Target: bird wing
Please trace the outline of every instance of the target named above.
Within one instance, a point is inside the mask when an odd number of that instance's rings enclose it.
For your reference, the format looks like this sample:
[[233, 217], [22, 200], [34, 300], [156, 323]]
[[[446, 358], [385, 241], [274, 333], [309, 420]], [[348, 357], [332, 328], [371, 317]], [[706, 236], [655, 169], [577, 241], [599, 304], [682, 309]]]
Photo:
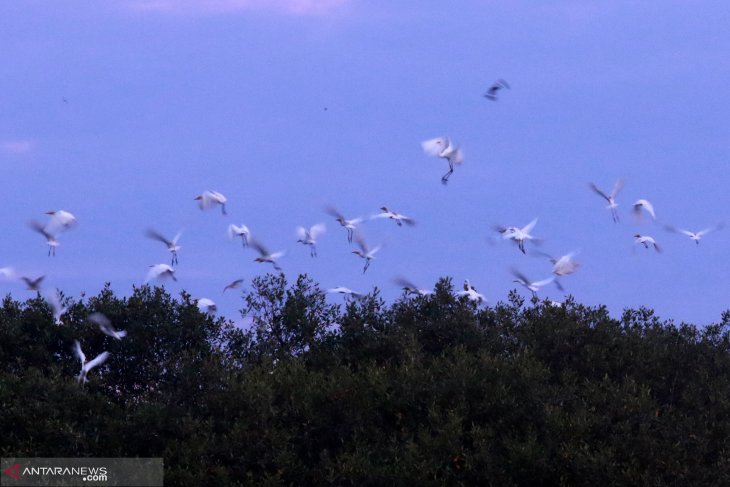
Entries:
[[543, 280], [532, 283], [530, 283], [534, 286], [539, 288], [551, 283], [555, 280], [554, 276]]
[[[101, 328], [104, 327], [107, 329], [111, 329], [111, 323], [109, 319], [103, 314], [98, 312], [94, 312], [88, 316], [88, 320], [97, 325]], [[106, 333], [103, 329], [101, 330]]]
[[359, 234], [354, 235], [354, 239], [357, 244], [360, 248], [363, 254], [367, 254], [369, 252], [369, 248], [363, 237]]
[[90, 361], [85, 364], [83, 368], [87, 372], [97, 366], [103, 364], [107, 360], [109, 356], [108, 352], [104, 351], [96, 357]]
[[607, 195], [601, 190], [593, 183], [589, 183], [590, 188], [599, 195], [601, 196], [608, 201], [610, 200], [609, 196]]
[[159, 241], [163, 243], [167, 246], [171, 246], [172, 242], [158, 232], [152, 229], [148, 229], [145, 231], [145, 235], [149, 238]]
[[433, 156], [439, 156], [442, 150], [446, 147], [446, 143], [447, 139], [444, 137], [439, 137], [431, 139], [421, 142], [422, 148], [426, 154]]
[[296, 233], [298, 238], [304, 240], [307, 238], [307, 230], [303, 227], [299, 226], [298, 228], [297, 226]]
[[34, 220], [31, 220], [28, 224], [30, 228], [44, 236], [47, 240], [53, 239], [54, 235], [49, 232], [46, 228], [38, 222]]
[[286, 253], [286, 251], [281, 251], [270, 254], [269, 257], [273, 260], [275, 260], [279, 258], [284, 256]]
[[529, 234], [530, 232], [535, 226], [538, 220], [538, 218], [536, 218], [529, 223], [523, 228], [521, 230], [522, 233]]
[[410, 226], [414, 226], [416, 223], [414, 219], [401, 215], [399, 219], [403, 222]]
[[411, 282], [404, 278], [400, 276], [398, 276], [393, 279], [393, 282], [398, 286], [403, 288], [407, 288], [415, 290], [417, 290], [417, 286]]
[[320, 235], [324, 234], [326, 231], [326, 225], [323, 223], [319, 223], [312, 226], [309, 231], [310, 235], [312, 239], [315, 239]]
[[332, 216], [336, 219], [340, 219], [345, 220], [345, 217], [336, 209], [332, 206], [328, 206], [330, 205], [324, 207], [324, 211], [328, 214]]
[[86, 357], [81, 348], [80, 344], [78, 340], [74, 340], [74, 347], [73, 351], [75, 356], [79, 359], [82, 365], [86, 363]]
[[250, 240], [249, 245], [255, 249], [262, 257], [269, 256], [270, 254], [266, 248], [259, 242], [256, 240]]
[[2, 267], [4, 268], [0, 268], [0, 277], [3, 277], [7, 279], [13, 279], [15, 276], [15, 272], [13, 268], [9, 267]]
[[704, 229], [701, 231], [696, 233], [700, 236], [702, 236], [713, 231], [722, 229], [725, 225], [721, 223], [716, 226]]
[[530, 281], [526, 276], [515, 269], [511, 269], [511, 274], [512, 272], [513, 276], [517, 278], [522, 284], [527, 285], [531, 282]]
[[612, 191], [610, 195], [611, 198], [615, 198], [619, 192], [620, 192], [623, 187], [624, 183], [623, 179], [619, 178], [615, 183], [613, 187]]

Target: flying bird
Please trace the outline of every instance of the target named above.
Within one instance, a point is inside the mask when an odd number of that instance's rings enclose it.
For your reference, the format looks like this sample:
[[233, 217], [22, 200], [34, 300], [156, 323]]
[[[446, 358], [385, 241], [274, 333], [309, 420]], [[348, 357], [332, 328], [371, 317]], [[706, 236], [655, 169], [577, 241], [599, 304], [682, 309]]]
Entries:
[[635, 240], [635, 244], [639, 244], [643, 245], [647, 250], [651, 245], [657, 252], [661, 252], [661, 248], [656, 242], [654, 238], [650, 236], [643, 236], [639, 234], [634, 235]]
[[144, 282], [147, 284], [150, 280], [171, 278], [173, 281], [177, 281], [175, 274], [175, 269], [169, 265], [165, 264], [158, 264], [150, 266], [149, 271]]
[[20, 278], [27, 286], [27, 290], [35, 291], [39, 291], [41, 288], [41, 283], [45, 278], [45, 274], [35, 279], [30, 278], [25, 276], [21, 276]]
[[371, 260], [375, 259], [375, 254], [381, 249], [382, 245], [376, 247], [371, 249], [367, 244], [363, 237], [358, 234], [354, 238], [360, 249], [351, 252], [366, 260], [364, 266], [363, 273], [365, 273], [369, 267]]
[[16, 275], [14, 269], [11, 267], [2, 267], [4, 268], [0, 268], [0, 277], [7, 279], [14, 279]]
[[220, 193], [215, 191], [206, 190], [200, 195], [193, 199], [197, 201], [201, 210], [207, 210], [217, 205], [221, 205], [221, 210], [223, 215], [227, 215], [225, 205], [227, 201], [226, 197]]
[[700, 231], [695, 231], [695, 232], [682, 229], [676, 228], [670, 225], [666, 225], [665, 229], [670, 232], [682, 234], [687, 236], [697, 244], [699, 244], [700, 239], [705, 235], [711, 232], [724, 228], [724, 222], [717, 225]]
[[303, 245], [310, 246], [310, 257], [317, 257], [316, 242], [317, 237], [326, 232], [326, 225], [322, 223], [314, 225], [308, 229], [301, 227], [297, 227], [297, 236], [300, 238], [296, 241], [303, 244]]
[[409, 295], [416, 295], [425, 296], [433, 293], [432, 291], [424, 289], [420, 289], [414, 284], [410, 281], [402, 277], [399, 276], [395, 278], [394, 277], [393, 282], [400, 287]]
[[207, 313], [212, 315], [216, 313], [217, 309], [217, 304], [208, 298], [200, 298], [196, 300], [196, 304], [198, 308], [201, 313]]
[[496, 230], [501, 233], [503, 239], [510, 239], [516, 242], [520, 251], [524, 254], [526, 253], [524, 245], [525, 241], [533, 241], [538, 240], [533, 236], [530, 233], [535, 226], [539, 218], [536, 218], [522, 228], [514, 227], [497, 227]]
[[505, 80], [499, 79], [491, 85], [487, 91], [484, 95], [487, 99], [494, 101], [498, 101], [498, 92], [503, 89], [510, 89], [509, 85]]
[[639, 218], [641, 217], [641, 210], [643, 209], [650, 215], [653, 220], [657, 219], [655, 213], [652, 203], [645, 199], [638, 199], [633, 205], [633, 211], [636, 217]]
[[242, 279], [237, 279], [232, 282], [224, 287], [223, 292], [224, 294], [226, 290], [231, 289], [235, 289], [240, 288], [242, 284], [245, 281]]
[[62, 323], [61, 316], [67, 312], [67, 308], [63, 307], [59, 293], [56, 291], [45, 296], [46, 301], [48, 302], [52, 310], [53, 319], [55, 324], [60, 326]]
[[102, 333], [115, 339], [120, 340], [126, 336], [127, 332], [123, 330], [116, 331], [112, 325], [110, 320], [103, 314], [99, 312], [94, 312], [88, 316], [88, 320], [93, 323], [97, 325]]
[[387, 218], [395, 221], [398, 226], [402, 226], [404, 222], [405, 223], [410, 226], [415, 225], [415, 221], [412, 219], [402, 214], [390, 210], [386, 207], [380, 207], [381, 213], [371, 216], [371, 219], [380, 218]]
[[472, 285], [468, 279], [464, 281], [463, 290], [456, 293], [459, 296], [466, 296], [470, 300], [478, 303], [479, 304], [486, 301], [486, 299], [483, 294], [478, 293], [476, 289]]
[[581, 263], [574, 261], [573, 258], [577, 252], [572, 252], [568, 254], [557, 257], [551, 256], [542, 252], [538, 252], [539, 254], [548, 258], [553, 265], [552, 273], [559, 277], [560, 277], [572, 274], [581, 266]]
[[613, 188], [610, 194], [608, 195], [598, 188], [593, 183], [589, 183], [590, 188], [595, 192], [602, 197], [607, 200], [608, 204], [606, 208], [611, 211], [612, 218], [615, 223], [619, 221], [619, 216], [617, 210], [618, 205], [616, 202], [616, 197], [622, 188], [624, 183], [622, 179], [618, 179], [615, 183]]
[[353, 232], [356, 230], [358, 225], [364, 221], [364, 219], [359, 217], [351, 219], [347, 219], [332, 206], [325, 207], [325, 211], [329, 214], [334, 217], [339, 224], [346, 229], [347, 233], [348, 243], [352, 243], [353, 236]]
[[557, 281], [555, 276], [539, 281], [534, 282], [529, 280], [525, 275], [514, 269], [510, 270], [516, 279], [512, 281], [520, 284], [532, 292], [535, 297], [540, 288], [545, 286], [551, 283], [555, 282], [556, 286], [562, 291], [563, 289], [559, 282]]
[[326, 291], [329, 293], [335, 293], [344, 295], [346, 301], [353, 299], [362, 299], [364, 296], [364, 294], [356, 292], [348, 288], [340, 286], [340, 287], [331, 288]]
[[261, 243], [255, 240], [250, 240], [249, 244], [261, 255], [253, 261], [260, 263], [270, 263], [273, 265], [274, 269], [280, 272], [282, 271], [281, 267], [277, 264], [277, 259], [285, 255], [286, 251], [281, 251], [274, 253], [269, 252]]
[[76, 381], [85, 383], [88, 382], [87, 377], [88, 373], [94, 368], [104, 363], [109, 358], [109, 353], [105, 351], [100, 354], [92, 360], [88, 362], [86, 361], [86, 357], [82, 350], [79, 342], [75, 339], [74, 344], [74, 353], [81, 363], [81, 370]]
[[242, 241], [242, 246], [247, 248], [248, 244], [248, 240], [251, 236], [249, 228], [245, 225], [238, 226], [234, 224], [230, 224], [228, 228], [228, 235], [230, 240], [236, 237], [240, 237]]
[[60, 244], [56, 238], [56, 236], [48, 231], [49, 225], [45, 226], [45, 227], [39, 223], [33, 220], [32, 219], [29, 223], [30, 228], [44, 236], [45, 239], [48, 246], [48, 256], [55, 256], [56, 252], [56, 249]]
[[461, 149], [453, 144], [451, 140], [447, 137], [438, 137], [424, 141], [421, 143], [423, 151], [428, 155], [441, 158], [446, 159], [449, 165], [449, 171], [443, 176], [441, 180], [444, 185], [448, 183], [449, 178], [454, 171], [454, 166], [463, 163], [463, 153]]
[[181, 236], [182, 231], [178, 232], [172, 240], [168, 239], [156, 231], [152, 229], [147, 229], [145, 233], [147, 237], [157, 241], [161, 242], [166, 245], [167, 249], [171, 254], [171, 266], [177, 265], [178, 261], [177, 251], [181, 249], [177, 242]]

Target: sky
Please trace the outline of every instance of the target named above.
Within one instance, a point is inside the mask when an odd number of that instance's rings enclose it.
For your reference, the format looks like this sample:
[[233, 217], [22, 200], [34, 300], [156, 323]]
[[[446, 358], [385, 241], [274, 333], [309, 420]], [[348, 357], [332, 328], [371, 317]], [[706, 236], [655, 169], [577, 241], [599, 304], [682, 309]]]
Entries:
[[[509, 270], [515, 267], [535, 281], [550, 276], [551, 263], [495, 238], [494, 226], [522, 226], [539, 217], [533, 233], [543, 241], [538, 250], [557, 255], [579, 250], [580, 271], [563, 279], [566, 292], [587, 305], [605, 304], [616, 318], [624, 308], [647, 306], [662, 317], [704, 325], [717, 321], [730, 304], [730, 227], [706, 236], [700, 245], [662, 228], [667, 224], [695, 231], [730, 220], [728, 164], [730, 157], [730, 39], [728, 2], [533, 1], [271, 0], [118, 0], [114, 2], [21, 0], [0, 3], [0, 172], [3, 181], [0, 263], [30, 277], [46, 274], [46, 288], [58, 288], [68, 295], [95, 294], [107, 282], [125, 296], [144, 281], [149, 265], [170, 262], [165, 246], [143, 236], [150, 227], [170, 236], [183, 229], [176, 282], [164, 283], [168, 291], [213, 299], [224, 316], [240, 320], [241, 292], [220, 292], [234, 278], [250, 279], [273, 269], [226, 235], [228, 223], [245, 224], [271, 251], [287, 250], [280, 263], [290, 281], [305, 272], [324, 287], [345, 286], [364, 293], [378, 286], [388, 301], [402, 292], [391, 280], [399, 274], [426, 288], [448, 275], [458, 288], [466, 278], [494, 305], [517, 287]], [[400, 228], [388, 220], [367, 221], [361, 229], [369, 244], [384, 245], [365, 275], [344, 230], [321, 209], [330, 203], [349, 217], [373, 215], [383, 205], [414, 218], [418, 225]], [[61, 235], [56, 257], [48, 257], [44, 238], [27, 227], [30, 220], [46, 221], [45, 211], [62, 209], [76, 214], [79, 226]], [[420, 142], [446, 135], [461, 147], [465, 157], [446, 187], [440, 183], [447, 162], [424, 154]], [[626, 181], [618, 199], [621, 222], [614, 224], [603, 200], [588, 189], [589, 181], [608, 191], [618, 177]], [[295, 227], [327, 223], [315, 258], [296, 240]], [[217, 190], [228, 197], [228, 214], [199, 210], [193, 198], [206, 190]], [[658, 222], [636, 221], [629, 210], [639, 197], [654, 203]], [[17, 281], [2, 281], [0, 291], [21, 299], [35, 295]], [[654, 236], [664, 251], [659, 254], [633, 245], [635, 233]], [[495, 103], [481, 96], [497, 78], [510, 83]], [[565, 299], [554, 286], [539, 291], [540, 298]]]

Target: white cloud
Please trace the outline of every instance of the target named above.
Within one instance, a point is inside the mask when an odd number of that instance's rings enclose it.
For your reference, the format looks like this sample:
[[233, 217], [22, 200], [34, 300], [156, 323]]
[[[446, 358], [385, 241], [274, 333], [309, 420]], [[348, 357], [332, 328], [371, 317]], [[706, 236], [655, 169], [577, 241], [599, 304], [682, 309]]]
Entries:
[[147, 11], [193, 13], [220, 13], [250, 10], [264, 10], [280, 12], [295, 15], [320, 14], [334, 10], [345, 5], [351, 0], [130, 0], [129, 5], [134, 9], [140, 11]]
[[0, 143], [0, 150], [7, 153], [16, 154], [24, 154], [30, 152], [34, 147], [33, 142], [28, 140], [2, 140]]

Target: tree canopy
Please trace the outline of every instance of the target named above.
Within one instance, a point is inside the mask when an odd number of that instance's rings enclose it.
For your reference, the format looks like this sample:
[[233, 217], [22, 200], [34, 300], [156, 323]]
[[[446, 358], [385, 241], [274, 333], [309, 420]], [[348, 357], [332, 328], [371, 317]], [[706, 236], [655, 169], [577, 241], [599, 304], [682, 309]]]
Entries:
[[[127, 297], [116, 296], [108, 286], [90, 300], [63, 299], [68, 311], [56, 326], [50, 306], [40, 296], [21, 302], [5, 296], [0, 312], [0, 455], [4, 457], [164, 457], [166, 485], [491, 485], [495, 486], [590, 485], [730, 485], [730, 311], [718, 323], [703, 328], [660, 320], [650, 309], [626, 310], [618, 320], [603, 307], [587, 307], [570, 299], [562, 305], [524, 300], [513, 291], [508, 300], [487, 308], [455, 295], [450, 279], [440, 279], [432, 296], [406, 296], [388, 305], [376, 290], [361, 299], [335, 305], [306, 275], [289, 284], [283, 274], [255, 277], [243, 295], [241, 313], [249, 327], [201, 313], [187, 292], [173, 298], [162, 288], [138, 287]], [[81, 366], [71, 350], [76, 339], [90, 358], [108, 350], [110, 359], [90, 372], [87, 385], [74, 380]], [[98, 311], [129, 334], [120, 341], [101, 333], [87, 316]]]

